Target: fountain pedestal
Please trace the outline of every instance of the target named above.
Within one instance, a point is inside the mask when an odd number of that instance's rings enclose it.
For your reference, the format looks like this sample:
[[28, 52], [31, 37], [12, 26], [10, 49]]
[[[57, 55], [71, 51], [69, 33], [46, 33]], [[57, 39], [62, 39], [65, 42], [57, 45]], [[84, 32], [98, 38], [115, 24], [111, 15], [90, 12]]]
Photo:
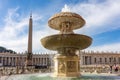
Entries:
[[80, 62], [80, 57], [78, 56], [68, 56], [60, 55], [56, 55], [54, 58], [54, 64], [55, 62], [54, 67], [55, 65], [54, 70], [54, 76], [61, 77], [76, 77], [80, 76], [80, 64], [79, 66]]

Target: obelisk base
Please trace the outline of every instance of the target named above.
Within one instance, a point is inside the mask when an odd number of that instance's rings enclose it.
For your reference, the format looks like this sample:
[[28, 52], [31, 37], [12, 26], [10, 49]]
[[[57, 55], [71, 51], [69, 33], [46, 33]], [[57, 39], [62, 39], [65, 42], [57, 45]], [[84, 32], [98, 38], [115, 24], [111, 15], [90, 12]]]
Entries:
[[55, 63], [54, 66], [54, 76], [57, 77], [79, 77], [80, 75], [80, 60], [79, 56], [75, 55], [77, 56], [70, 56], [56, 55], [54, 58]]

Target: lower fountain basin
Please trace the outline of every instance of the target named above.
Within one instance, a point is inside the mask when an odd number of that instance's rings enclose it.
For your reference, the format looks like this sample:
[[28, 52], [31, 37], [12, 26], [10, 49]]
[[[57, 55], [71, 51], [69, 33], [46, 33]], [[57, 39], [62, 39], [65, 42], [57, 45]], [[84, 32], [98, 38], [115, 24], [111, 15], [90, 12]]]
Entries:
[[51, 50], [56, 50], [60, 48], [69, 47], [76, 48], [81, 50], [86, 48], [90, 46], [92, 42], [92, 38], [89, 37], [89, 36], [78, 34], [58, 34], [56, 35], [47, 36], [47, 37], [41, 39], [41, 42], [44, 47]]
[[79, 77], [78, 78], [66, 77], [51, 77], [52, 74], [50, 73], [38, 73], [36, 74], [28, 74], [16, 75], [12, 75], [8, 77], [5, 78], [7, 79], [0, 79], [3, 80], [120, 80], [120, 76], [119, 76], [112, 74], [108, 74], [110, 73], [106, 74], [108, 73], [104, 74], [83, 74]]

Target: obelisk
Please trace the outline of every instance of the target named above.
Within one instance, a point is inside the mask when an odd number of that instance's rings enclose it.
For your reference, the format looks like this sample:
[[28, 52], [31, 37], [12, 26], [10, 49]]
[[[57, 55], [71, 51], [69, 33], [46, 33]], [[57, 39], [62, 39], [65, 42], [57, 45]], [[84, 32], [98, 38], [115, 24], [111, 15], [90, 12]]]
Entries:
[[28, 41], [28, 50], [27, 55], [26, 66], [32, 66], [32, 14], [30, 15], [29, 24], [29, 28]]

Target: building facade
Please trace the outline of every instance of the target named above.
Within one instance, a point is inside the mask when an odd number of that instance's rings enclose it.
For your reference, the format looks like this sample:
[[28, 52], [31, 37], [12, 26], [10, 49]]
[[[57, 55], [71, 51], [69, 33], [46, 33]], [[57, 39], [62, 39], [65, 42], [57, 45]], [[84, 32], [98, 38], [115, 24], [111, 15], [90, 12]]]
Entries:
[[[1, 54], [0, 52], [0, 66], [12, 67], [21, 66], [21, 67], [25, 66], [26, 62], [25, 64], [27, 57], [27, 53], [17, 53], [17, 54], [6, 52], [7, 53], [2, 52]], [[32, 58], [32, 65], [35, 66], [49, 66], [53, 65], [53, 63], [52, 59], [54, 55], [55, 54], [50, 54], [46, 53], [42, 54], [43, 53], [39, 54], [34, 54]]]
[[91, 51], [83, 51], [80, 53], [81, 57], [81, 64], [84, 65], [109, 65], [120, 64], [120, 52], [101, 52], [95, 51], [97, 52]]
[[[102, 52], [86, 51], [81, 51], [80, 53], [79, 51], [80, 59], [80, 64], [83, 65], [109, 65], [120, 64], [120, 52]], [[17, 54], [13, 53], [5, 52], [1, 52], [0, 55], [0, 66], [8, 66], [12, 67], [21, 66], [25, 66], [25, 63], [27, 58], [27, 54], [25, 53], [15, 53]], [[32, 61], [32, 65], [34, 66], [38, 65], [39, 66], [53, 66], [54, 64], [54, 63], [53, 59], [56, 53], [40, 53], [36, 54], [33, 54]]]

